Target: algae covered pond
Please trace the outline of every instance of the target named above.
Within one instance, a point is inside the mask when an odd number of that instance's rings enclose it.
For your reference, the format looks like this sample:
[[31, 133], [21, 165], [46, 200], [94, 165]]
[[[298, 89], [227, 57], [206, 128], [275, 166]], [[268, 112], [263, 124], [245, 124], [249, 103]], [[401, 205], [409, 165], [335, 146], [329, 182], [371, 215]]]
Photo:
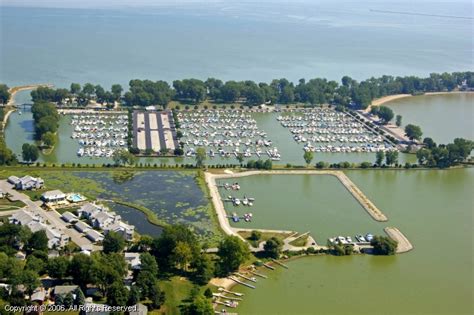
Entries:
[[[214, 239], [218, 233], [216, 226], [213, 222], [214, 214], [204, 192], [195, 180], [196, 172], [162, 171], [66, 171], [60, 169], [52, 171], [32, 170], [25, 169], [20, 172], [8, 171], [1, 171], [1, 177], [5, 178], [12, 174], [21, 175], [28, 174], [42, 177], [48, 189], [59, 189], [65, 192], [79, 192], [90, 198], [98, 198], [106, 200], [115, 200], [147, 208], [157, 215], [159, 220], [169, 224], [187, 224], [199, 234], [209, 240]], [[160, 234], [161, 228], [148, 222], [145, 215], [136, 209], [108, 201], [108, 205], [130, 223], [135, 225], [139, 233], [154, 235]]]

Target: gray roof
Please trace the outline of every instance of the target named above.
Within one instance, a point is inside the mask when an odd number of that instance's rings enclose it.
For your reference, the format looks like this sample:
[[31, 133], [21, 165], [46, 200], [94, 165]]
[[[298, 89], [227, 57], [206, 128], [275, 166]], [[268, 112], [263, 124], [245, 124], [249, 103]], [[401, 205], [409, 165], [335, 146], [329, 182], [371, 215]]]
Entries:
[[74, 226], [79, 229], [83, 231], [90, 229], [92, 229], [90, 228], [92, 227], [87, 224], [81, 221], [80, 221], [78, 222], [74, 225]]
[[62, 214], [62, 218], [66, 220], [64, 221], [70, 222], [78, 219], [75, 215], [68, 211], [67, 211]]
[[76, 285], [59, 285], [54, 287], [54, 294], [57, 295], [65, 295], [69, 293], [70, 292], [72, 292], [78, 288], [78, 286]]
[[88, 238], [93, 241], [97, 241], [104, 238], [104, 236], [100, 233], [92, 229], [90, 229], [85, 233], [87, 238]]
[[65, 198], [65, 194], [62, 191], [58, 190], [51, 190], [53, 191], [48, 191], [42, 194], [42, 197], [45, 198]]

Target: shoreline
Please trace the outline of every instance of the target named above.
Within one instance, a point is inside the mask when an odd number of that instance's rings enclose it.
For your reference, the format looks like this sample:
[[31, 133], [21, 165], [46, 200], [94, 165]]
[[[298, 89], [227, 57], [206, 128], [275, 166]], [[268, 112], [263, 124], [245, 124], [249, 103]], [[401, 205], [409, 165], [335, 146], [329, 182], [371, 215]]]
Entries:
[[33, 84], [31, 85], [17, 86], [9, 89], [10, 97], [10, 98], [5, 107], [6, 109], [8, 106], [8, 110], [4, 115], [1, 131], [3, 132], [5, 128], [8, 121], [8, 119], [11, 113], [16, 110], [14, 102], [15, 102], [15, 97], [18, 92], [29, 90], [33, 90], [39, 87], [52, 87], [55, 85], [49, 84]]
[[388, 103], [399, 99], [411, 97], [424, 96], [438, 95], [451, 94], [462, 94], [464, 93], [469, 94], [474, 93], [474, 92], [470, 91], [452, 91], [450, 92], [427, 92], [423, 94], [416, 95], [408, 94], [399, 94], [389, 95], [379, 98], [372, 100], [370, 105], [364, 110], [363, 111], [367, 113], [370, 112], [372, 106], [380, 106], [386, 103]]

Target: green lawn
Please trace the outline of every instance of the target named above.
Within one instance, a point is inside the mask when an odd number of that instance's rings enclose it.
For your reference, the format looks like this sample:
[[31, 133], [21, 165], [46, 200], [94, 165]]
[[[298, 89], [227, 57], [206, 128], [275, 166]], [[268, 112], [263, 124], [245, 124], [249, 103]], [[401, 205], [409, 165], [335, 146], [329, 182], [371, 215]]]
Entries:
[[307, 235], [300, 237], [297, 239], [289, 243], [291, 245], [300, 247], [304, 247], [306, 244], [309, 236], [307, 233]]
[[176, 276], [169, 280], [160, 282], [161, 289], [165, 292], [166, 299], [164, 304], [159, 311], [149, 313], [157, 314], [178, 315], [180, 314], [179, 305], [182, 304], [182, 300], [188, 298], [193, 287], [193, 284], [185, 278]]
[[25, 205], [23, 202], [19, 201], [9, 201], [8, 199], [4, 198], [2, 199], [0, 199], [0, 212], [3, 211], [15, 210], [19, 208], [24, 207]]

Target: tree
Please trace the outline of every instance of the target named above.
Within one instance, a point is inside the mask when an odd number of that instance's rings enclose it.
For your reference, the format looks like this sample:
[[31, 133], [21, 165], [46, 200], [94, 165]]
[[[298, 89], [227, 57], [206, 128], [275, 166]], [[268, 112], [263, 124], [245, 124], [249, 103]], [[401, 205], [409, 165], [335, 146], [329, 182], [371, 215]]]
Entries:
[[118, 306], [126, 306], [129, 297], [128, 295], [129, 293], [127, 289], [124, 285], [122, 281], [116, 281], [111, 285], [107, 292], [107, 302], [109, 305]]
[[250, 235], [249, 239], [253, 241], [257, 241], [261, 239], [262, 235], [263, 234], [259, 231], [255, 230], [253, 230]]
[[142, 272], [146, 271], [153, 275], [156, 278], [158, 275], [158, 265], [155, 258], [150, 253], [146, 252], [140, 254], [140, 271]]
[[400, 127], [402, 124], [402, 116], [400, 115], [396, 115], [396, 126]]
[[176, 246], [173, 251], [172, 258], [174, 260], [178, 267], [186, 271], [189, 263], [190, 263], [193, 257], [193, 253], [191, 248], [186, 242], [182, 242], [178, 241], [176, 244]]
[[28, 295], [31, 295], [35, 289], [39, 286], [40, 286], [39, 276], [35, 271], [26, 269], [22, 271], [21, 276], [21, 283], [25, 288]]
[[392, 151], [388, 151], [385, 153], [386, 163], [387, 165], [398, 164], [398, 151], [394, 150], [390, 150]]
[[226, 275], [238, 269], [241, 264], [249, 257], [250, 251], [246, 243], [243, 242], [239, 237], [235, 236], [226, 236], [219, 245], [217, 254], [219, 258], [218, 265], [218, 270], [222, 275]]
[[140, 290], [142, 298], [145, 298], [150, 296], [150, 292], [152, 291], [153, 287], [154, 284], [156, 280], [156, 276], [149, 271], [140, 271], [138, 274], [136, 281], [136, 285], [139, 290]]
[[74, 297], [72, 293], [73, 292], [68, 292], [65, 296], [63, 300], [63, 305], [67, 308], [69, 308], [73, 306], [74, 304]]
[[149, 298], [150, 298], [152, 307], [155, 309], [158, 309], [163, 304], [165, 300], [165, 296], [164, 292], [161, 291], [158, 281], [155, 281], [154, 285], [152, 286]]
[[202, 167], [204, 166], [204, 162], [206, 158], [206, 152], [204, 148], [201, 147], [196, 150], [195, 161], [196, 159], [196, 167]]
[[4, 84], [0, 84], [0, 104], [7, 104], [10, 99], [11, 95], [9, 91], [9, 90], [8, 86]]
[[186, 314], [201, 315], [209, 315], [214, 314], [214, 310], [210, 299], [207, 298], [202, 295], [198, 295], [188, 307]]
[[121, 97], [123, 90], [122, 86], [119, 84], [113, 84], [111, 88], [112, 96], [113, 94], [114, 101], [119, 101]]
[[194, 269], [193, 275], [193, 279], [197, 284], [202, 285], [207, 284], [214, 275], [214, 267], [212, 262], [208, 255], [202, 254], [192, 261], [191, 267]]
[[0, 165], [13, 165], [17, 163], [17, 159], [15, 155], [13, 153], [7, 146], [3, 137], [0, 137]]
[[128, 306], [132, 306], [140, 302], [141, 298], [141, 294], [140, 290], [137, 285], [132, 285], [129, 292], [127, 304]]
[[431, 151], [430, 149], [422, 148], [416, 152], [417, 159], [420, 165], [423, 165], [432, 159]]
[[119, 149], [121, 150], [117, 150], [113, 153], [112, 158], [116, 166], [129, 165], [133, 165], [136, 163], [137, 159], [133, 154], [124, 149]]
[[71, 83], [70, 90], [71, 94], [72, 94], [76, 95], [80, 93], [81, 89], [81, 85], [78, 83]]
[[411, 140], [417, 139], [415, 140], [420, 140], [422, 135], [422, 132], [420, 127], [412, 124], [409, 124], [405, 126], [405, 133], [409, 138]]
[[109, 231], [105, 236], [103, 242], [103, 251], [105, 254], [112, 253], [117, 253], [123, 251], [123, 250], [125, 246], [125, 241], [123, 237], [119, 234], [115, 232], [111, 231]]
[[379, 106], [377, 114], [377, 116], [383, 120], [383, 123], [387, 123], [391, 120], [393, 119], [394, 115], [393, 111], [388, 107], [384, 106]]
[[427, 148], [428, 149], [434, 149], [432, 148], [436, 147], [436, 143], [434, 142], [432, 138], [428, 137], [427, 137], [423, 139], [423, 143]]
[[26, 247], [29, 252], [33, 252], [34, 250], [45, 251], [45, 253], [48, 249], [48, 238], [46, 234], [45, 230], [39, 230], [39, 231], [32, 233], [31, 236], [26, 245]]
[[382, 166], [383, 161], [385, 156], [385, 153], [382, 151], [378, 151], [376, 154], [376, 162], [375, 162], [379, 167]]
[[31, 270], [39, 274], [43, 274], [46, 264], [43, 260], [32, 255], [29, 255], [26, 262], [25, 269]]
[[159, 238], [155, 239], [152, 245], [152, 253], [155, 257], [158, 263], [160, 270], [166, 271], [173, 270], [177, 265], [175, 248], [177, 247], [178, 243], [185, 243], [191, 251], [193, 257], [191, 261], [200, 254], [201, 249], [195, 233], [194, 233], [187, 227], [183, 225], [172, 225], [164, 228], [162, 233]]
[[50, 147], [54, 146], [56, 140], [54, 134], [50, 132], [45, 132], [41, 137], [41, 139], [44, 145], [48, 147]]
[[305, 151], [304, 154], [304, 159], [308, 167], [310, 165], [314, 157], [314, 153], [310, 151]]
[[374, 249], [374, 253], [377, 255], [391, 255], [395, 254], [397, 247], [398, 243], [394, 240], [388, 237], [382, 236], [376, 236], [372, 239], [371, 244]]
[[93, 265], [93, 259], [89, 256], [81, 253], [73, 256], [73, 257], [69, 265], [69, 273], [72, 277], [74, 282], [83, 288], [85, 288], [87, 284], [92, 283], [93, 279], [91, 266]]
[[39, 152], [38, 148], [34, 145], [28, 143], [24, 143], [22, 146], [22, 157], [25, 162], [33, 162], [37, 160], [39, 156]]
[[78, 306], [86, 304], [85, 303], [85, 296], [82, 290], [78, 286], [74, 292], [75, 296], [74, 305]]
[[126, 274], [128, 270], [127, 265], [122, 254], [116, 253], [105, 254], [100, 252], [96, 252], [91, 256], [93, 261], [90, 267], [90, 272], [94, 285], [95, 283], [105, 296], [107, 292], [112, 284], [115, 282], [121, 282]]
[[283, 245], [282, 241], [275, 237], [272, 237], [266, 241], [264, 245], [264, 251], [267, 256], [273, 258], [277, 259], [279, 256], [282, 249]]

